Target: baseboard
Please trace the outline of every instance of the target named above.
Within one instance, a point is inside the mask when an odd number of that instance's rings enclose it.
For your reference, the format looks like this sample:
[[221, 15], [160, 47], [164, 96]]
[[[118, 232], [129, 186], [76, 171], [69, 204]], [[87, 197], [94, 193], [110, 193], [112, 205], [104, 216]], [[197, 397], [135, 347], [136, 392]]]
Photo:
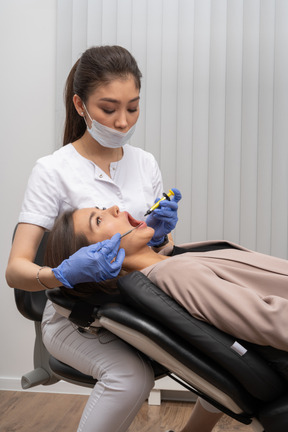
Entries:
[[198, 396], [191, 392], [180, 390], [182, 391], [168, 390], [164, 390], [162, 391], [161, 392], [161, 400], [164, 401], [186, 402], [191, 402], [195, 403], [197, 399]]

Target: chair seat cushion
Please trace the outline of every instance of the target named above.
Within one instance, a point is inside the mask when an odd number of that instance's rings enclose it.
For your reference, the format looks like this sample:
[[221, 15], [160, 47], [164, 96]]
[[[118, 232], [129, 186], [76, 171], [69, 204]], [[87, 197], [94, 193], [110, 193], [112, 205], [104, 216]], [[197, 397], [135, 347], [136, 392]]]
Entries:
[[86, 375], [75, 369], [63, 363], [52, 356], [50, 356], [49, 360], [49, 364], [52, 370], [55, 374], [55, 375], [60, 377], [60, 378], [76, 384], [78, 383], [82, 386], [85, 385], [88, 387], [94, 387], [95, 383], [98, 381], [91, 376]]

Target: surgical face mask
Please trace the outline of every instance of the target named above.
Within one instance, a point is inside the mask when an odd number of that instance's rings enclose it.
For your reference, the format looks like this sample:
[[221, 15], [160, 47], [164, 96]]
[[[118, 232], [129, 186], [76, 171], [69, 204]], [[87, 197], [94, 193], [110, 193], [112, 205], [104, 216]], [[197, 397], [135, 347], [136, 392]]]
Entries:
[[91, 128], [89, 128], [87, 124], [87, 129], [90, 134], [98, 143], [107, 148], [119, 148], [128, 142], [131, 137], [135, 131], [136, 125], [134, 125], [125, 133], [118, 131], [103, 125], [94, 119], [92, 119], [84, 103], [83, 104], [91, 122]]

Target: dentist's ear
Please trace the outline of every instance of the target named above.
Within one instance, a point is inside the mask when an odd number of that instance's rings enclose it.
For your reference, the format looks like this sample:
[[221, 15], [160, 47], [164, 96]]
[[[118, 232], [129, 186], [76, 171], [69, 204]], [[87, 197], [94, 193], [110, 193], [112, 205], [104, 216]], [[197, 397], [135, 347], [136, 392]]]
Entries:
[[81, 117], [85, 116], [85, 111], [82, 100], [76, 93], [73, 97], [73, 103], [76, 110]]

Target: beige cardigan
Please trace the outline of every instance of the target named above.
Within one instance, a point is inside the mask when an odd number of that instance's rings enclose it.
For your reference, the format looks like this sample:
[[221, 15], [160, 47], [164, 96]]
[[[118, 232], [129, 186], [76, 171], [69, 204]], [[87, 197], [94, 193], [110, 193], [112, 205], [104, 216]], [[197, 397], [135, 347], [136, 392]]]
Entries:
[[[237, 245], [229, 243], [238, 249], [226, 249], [207, 252], [190, 252], [174, 256], [141, 270], [150, 280], [189, 311], [195, 318], [205, 321], [234, 336], [260, 345], [270, 345], [276, 348], [288, 351], [288, 261], [248, 250]], [[210, 244], [217, 244], [217, 242], [202, 242], [180, 245], [185, 248]], [[171, 246], [167, 246], [161, 253], [168, 255], [171, 251]]]

